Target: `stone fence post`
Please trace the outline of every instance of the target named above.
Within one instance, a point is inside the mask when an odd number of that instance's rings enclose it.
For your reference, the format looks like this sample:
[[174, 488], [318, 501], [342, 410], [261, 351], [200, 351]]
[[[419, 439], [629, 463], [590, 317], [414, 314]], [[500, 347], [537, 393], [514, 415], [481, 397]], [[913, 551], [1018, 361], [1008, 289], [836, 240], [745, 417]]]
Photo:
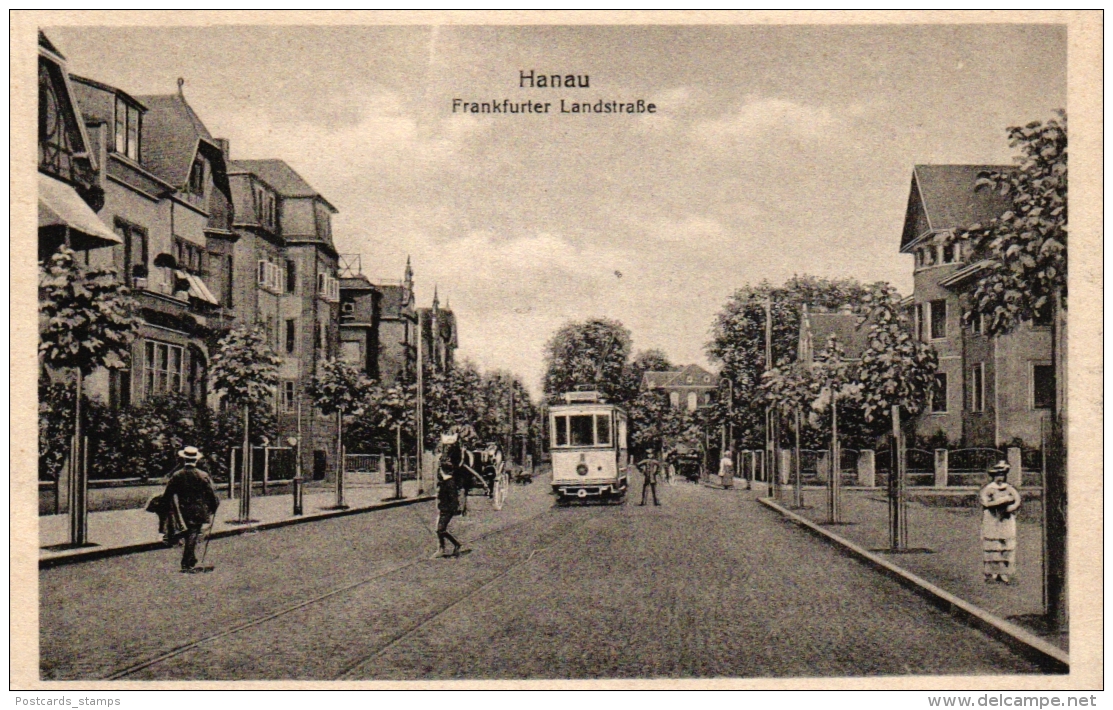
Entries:
[[828, 451], [821, 451], [818, 457], [816, 466], [818, 482], [825, 483], [827, 482], [830, 468], [830, 455]]
[[866, 449], [860, 452], [857, 463], [858, 485], [862, 487], [874, 488], [876, 484], [875, 467], [875, 451]]
[[779, 478], [782, 485], [788, 485], [791, 481], [791, 476], [793, 469], [793, 451], [785, 448], [780, 450], [781, 459], [780, 474]]
[[939, 488], [946, 488], [948, 484], [948, 449], [934, 449], [934, 487]]
[[1022, 486], [1023, 468], [1021, 449], [1016, 447], [1009, 447], [1007, 450], [1007, 461], [1010, 466], [1010, 470], [1007, 476], [1007, 483], [1018, 489]]

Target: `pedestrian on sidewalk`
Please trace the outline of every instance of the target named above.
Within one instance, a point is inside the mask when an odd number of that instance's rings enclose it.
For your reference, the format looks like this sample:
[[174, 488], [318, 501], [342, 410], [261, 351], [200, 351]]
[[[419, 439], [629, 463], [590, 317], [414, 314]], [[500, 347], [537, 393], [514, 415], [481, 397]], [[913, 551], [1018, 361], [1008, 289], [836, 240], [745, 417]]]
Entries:
[[1011, 465], [1004, 461], [1000, 461], [989, 468], [988, 474], [992, 480], [979, 492], [979, 500], [983, 509], [981, 532], [983, 555], [983, 573], [987, 584], [999, 581], [1008, 586], [1016, 573], [1016, 559], [1017, 533], [1016, 514], [1021, 505], [1021, 497], [1018, 491], [1005, 481]]
[[723, 488], [728, 490], [733, 488], [734, 467], [732, 447], [728, 446], [723, 453], [720, 462], [719, 474]]
[[657, 494], [657, 481], [660, 470], [660, 465], [659, 461], [652, 459], [646, 459], [636, 465], [643, 474], [643, 480], [642, 499], [639, 505], [642, 506], [646, 505], [647, 492], [651, 490], [655, 507], [660, 505]]
[[[438, 506], [438, 517], [436, 531], [438, 539], [439, 555], [443, 557], [455, 557], [461, 549], [461, 544], [448, 530], [449, 523], [459, 510], [460, 499], [451, 464], [446, 460], [440, 467], [437, 496]], [[445, 542], [452, 542], [453, 548], [452, 552], [445, 554]]]
[[209, 474], [197, 466], [202, 456], [197, 447], [187, 446], [178, 452], [178, 457], [182, 459], [183, 467], [172, 475], [163, 494], [164, 504], [171, 507], [180, 518], [185, 527], [184, 537], [185, 541], [181, 566], [181, 572], [192, 572], [197, 564], [196, 549], [205, 527], [216, 513], [219, 503]]

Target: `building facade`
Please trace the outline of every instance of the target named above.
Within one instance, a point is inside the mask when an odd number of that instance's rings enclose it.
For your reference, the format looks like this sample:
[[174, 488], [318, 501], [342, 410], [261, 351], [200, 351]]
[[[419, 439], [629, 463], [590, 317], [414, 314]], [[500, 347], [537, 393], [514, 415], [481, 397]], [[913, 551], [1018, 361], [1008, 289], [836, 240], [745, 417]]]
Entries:
[[977, 189], [978, 174], [986, 170], [1011, 170], [1008, 166], [950, 165], [918, 165], [914, 168], [900, 251], [914, 256], [914, 289], [909, 305], [917, 337], [935, 347], [939, 360], [939, 372], [926, 412], [915, 419], [915, 433], [927, 437], [942, 432], [951, 442], [965, 446], [998, 447], [1019, 440], [1030, 447], [1040, 446], [1042, 422], [1054, 406], [1056, 376], [1052, 367], [1050, 315], [1022, 324], [1006, 335], [988, 336], [977, 317], [968, 324], [963, 320], [971, 305], [968, 290], [985, 263], [971, 263], [967, 245], [952, 239], [956, 230], [994, 219], [1010, 206], [995, 190]]
[[682, 408], [692, 412], [711, 405], [719, 383], [719, 376], [709, 372], [696, 364], [691, 364], [674, 371], [649, 371], [643, 374], [642, 387], [648, 390], [662, 390], [668, 394], [670, 405], [674, 408]]
[[229, 176], [235, 211], [231, 249], [223, 255], [230, 267], [229, 307], [239, 323], [253, 325], [265, 331], [270, 348], [280, 357], [279, 380], [274, 403], [281, 441], [301, 435], [302, 473], [320, 481], [336, 472], [336, 434], [334, 420], [319, 413], [306, 396], [306, 386], [316, 373], [318, 362], [340, 355], [340, 281], [338, 275], [338, 256], [332, 240], [331, 217], [337, 210], [282, 159], [232, 161]]
[[224, 264], [210, 254], [231, 236], [232, 212], [224, 152], [188, 104], [180, 88], [177, 94], [138, 97], [92, 79], [72, 76], [72, 83], [98, 165], [97, 179], [104, 196], [98, 215], [111, 227], [121, 242], [113, 248], [95, 251], [88, 263], [115, 269], [131, 289], [138, 308], [139, 326], [128, 367], [98, 372], [90, 377], [89, 392], [115, 406], [127, 406], [165, 395], [184, 395], [199, 403], [208, 399], [207, 372], [211, 345], [231, 323], [231, 314], [221, 309], [221, 287], [214, 291], [210, 284], [224, 284]]

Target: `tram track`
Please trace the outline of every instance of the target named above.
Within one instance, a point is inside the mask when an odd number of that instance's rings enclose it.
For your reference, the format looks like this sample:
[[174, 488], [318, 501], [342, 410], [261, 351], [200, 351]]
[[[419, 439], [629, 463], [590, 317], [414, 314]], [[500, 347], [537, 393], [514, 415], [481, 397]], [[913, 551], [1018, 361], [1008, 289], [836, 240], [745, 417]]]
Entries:
[[[103, 677], [104, 680], [121, 680], [184, 655], [196, 649], [250, 630], [312, 606], [318, 605], [432, 560], [432, 555], [422, 553], [368, 576], [267, 614], [243, 621], [225, 629], [179, 645], [140, 662], [120, 668]], [[429, 615], [416, 625], [397, 635], [371, 654], [352, 666], [353, 670], [381, 653], [442, 614], [483, 590], [548, 548], [551, 544], [543, 548], [533, 550], [523, 559], [513, 563], [440, 610]], [[540, 512], [513, 523], [479, 535], [471, 539], [470, 543], [480, 542], [521, 528], [550, 512], [551, 508], [544, 508]], [[572, 531], [570, 530], [557, 535], [559, 540]]]
[[397, 634], [373, 652], [348, 665], [336, 676], [333, 680], [350, 680], [355, 672], [386, 653], [405, 640], [413, 636], [466, 601], [480, 594], [513, 572], [524, 567], [538, 555], [551, 549], [554, 545], [585, 525], [590, 519], [573, 526], [560, 534], [545, 547], [533, 549], [525, 558], [508, 566], [494, 576], [447, 604], [424, 616], [420, 621]]

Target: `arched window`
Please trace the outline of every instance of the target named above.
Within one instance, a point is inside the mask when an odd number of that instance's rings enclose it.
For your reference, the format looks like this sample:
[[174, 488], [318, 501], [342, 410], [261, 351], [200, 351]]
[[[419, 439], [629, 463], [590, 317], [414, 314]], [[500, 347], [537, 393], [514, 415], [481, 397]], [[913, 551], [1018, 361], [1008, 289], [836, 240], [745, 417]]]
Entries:
[[677, 409], [680, 405], [679, 392], [674, 391], [669, 394], [670, 402], [671, 406]]
[[696, 392], [689, 392], [687, 396], [687, 407], [689, 411], [695, 411], [698, 406], [698, 396]]

